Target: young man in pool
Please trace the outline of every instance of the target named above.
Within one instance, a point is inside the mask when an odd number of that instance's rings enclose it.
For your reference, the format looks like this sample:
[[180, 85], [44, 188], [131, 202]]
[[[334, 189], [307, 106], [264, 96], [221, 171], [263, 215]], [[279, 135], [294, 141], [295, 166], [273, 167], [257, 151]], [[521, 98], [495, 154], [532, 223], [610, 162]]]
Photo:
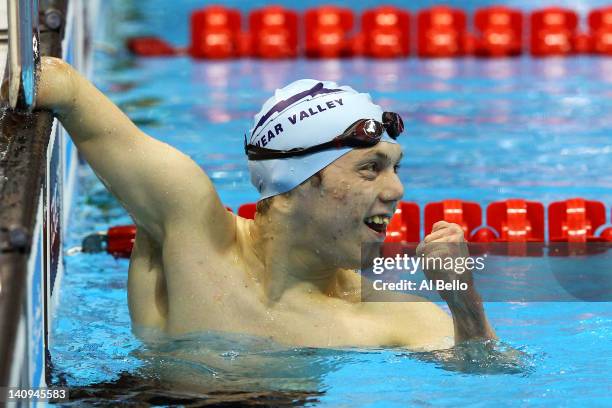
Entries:
[[[249, 137], [245, 141], [252, 181], [261, 194], [255, 221], [241, 218], [226, 210], [206, 173], [186, 155], [140, 131], [115, 105], [70, 66], [57, 59], [43, 57], [36, 107], [53, 111], [102, 182], [131, 215], [138, 229], [129, 269], [128, 298], [133, 326], [158, 328], [171, 334], [211, 330], [254, 334], [288, 344], [320, 347], [361, 346], [403, 346], [413, 349], [435, 349], [451, 347], [453, 342], [496, 337], [485, 316], [481, 299], [470, 284], [470, 290], [445, 297], [453, 318], [432, 302], [362, 302], [359, 270], [362, 242], [383, 241], [387, 224], [403, 194], [403, 187], [395, 171], [403, 153], [394, 138], [404, 129], [398, 115], [383, 112], [367, 95], [328, 81], [301, 80], [275, 92], [257, 115]], [[439, 221], [423, 242], [464, 243], [463, 230], [457, 225]]]

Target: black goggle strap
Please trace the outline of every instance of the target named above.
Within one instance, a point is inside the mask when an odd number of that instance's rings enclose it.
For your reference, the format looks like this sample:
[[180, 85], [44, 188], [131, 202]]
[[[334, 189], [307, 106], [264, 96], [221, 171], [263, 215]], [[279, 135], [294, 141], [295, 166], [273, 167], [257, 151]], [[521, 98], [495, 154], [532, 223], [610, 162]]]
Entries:
[[278, 150], [270, 149], [250, 144], [247, 145], [245, 133], [245, 152], [250, 160], [265, 160], [288, 157], [292, 157], [315, 153], [333, 147], [339, 148], [345, 145], [345, 140], [350, 140], [351, 136], [355, 133], [355, 127], [362, 120], [358, 120], [349, 126], [345, 132], [341, 135], [336, 137], [332, 140], [321, 144], [305, 148], [296, 148], [288, 150]]
[[250, 160], [267, 160], [300, 156], [315, 153], [336, 146], [337, 142], [334, 140], [315, 146], [304, 148], [296, 148], [288, 150], [277, 150], [269, 149], [253, 145], [248, 145], [246, 149], [246, 154]]
[[[300, 156], [314, 153], [325, 150], [331, 147], [339, 148], [344, 147], [365, 147], [372, 146], [379, 142], [385, 129], [389, 135], [394, 139], [402, 132], [403, 128], [401, 120], [398, 114], [390, 112], [383, 112], [383, 123], [370, 119], [359, 119], [349, 126], [343, 133], [332, 140], [321, 144], [305, 148], [296, 148], [288, 150], [279, 150], [269, 149], [251, 144], [247, 144], [246, 132], [244, 138], [245, 152], [250, 160], [265, 160], [282, 158]], [[366, 137], [359, 137], [356, 132], [359, 125], [371, 120], [375, 122], [377, 131], [374, 136], [365, 134]], [[391, 133], [388, 129], [392, 127]]]

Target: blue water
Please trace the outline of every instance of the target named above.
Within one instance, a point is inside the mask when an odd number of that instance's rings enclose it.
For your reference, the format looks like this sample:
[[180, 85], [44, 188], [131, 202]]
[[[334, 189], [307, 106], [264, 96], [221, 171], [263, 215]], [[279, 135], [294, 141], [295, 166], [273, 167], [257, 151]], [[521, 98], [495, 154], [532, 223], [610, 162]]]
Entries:
[[[335, 61], [258, 61], [200, 62], [187, 59], [137, 59], [127, 56], [118, 41], [127, 33], [154, 32], [178, 44], [186, 42], [186, 17], [194, 1], [147, 2], [151, 7], [139, 13], [133, 3], [113, 1], [109, 12], [113, 16], [96, 39], [95, 81], [144, 131], [188, 153], [211, 177], [224, 203], [235, 208], [258, 197], [250, 183], [242, 145], [243, 135], [261, 104], [275, 89], [295, 79], [307, 77], [334, 80], [371, 93], [377, 103], [404, 116], [407, 132], [400, 139], [406, 155], [399, 174], [406, 187], [405, 199], [423, 204], [449, 198], [458, 198], [481, 203], [515, 197], [549, 202], [576, 196], [604, 201], [609, 223], [612, 198], [612, 59], [587, 57], [538, 60], [527, 58], [496, 60], [429, 60], [369, 61], [361, 59]], [[227, 391], [255, 386], [284, 393], [307, 392], [296, 399], [324, 406], [516, 406], [612, 406], [611, 360], [612, 310], [610, 303], [569, 302], [547, 303], [486, 303], [487, 315], [504, 343], [527, 354], [515, 365], [501, 358], [466, 358], [459, 350], [456, 355], [412, 354], [399, 350], [335, 350], [287, 349], [245, 336], [233, 339], [209, 334], [145, 346], [131, 334], [126, 291], [128, 261], [100, 254], [67, 255], [60, 303], [52, 331], [51, 350], [54, 380], [72, 386], [108, 390], [114, 387], [95, 384], [126, 384], [125, 378], [144, 378], [155, 390], [158, 371], [201, 377], [205, 394], [211, 389], [225, 390], [215, 398], [226, 400], [237, 397]], [[66, 249], [79, 245], [83, 235], [131, 221], [126, 213], [84, 164], [79, 170], [79, 190], [66, 239]], [[162, 32], [164, 14], [174, 30]], [[488, 2], [469, 2], [468, 9]]]

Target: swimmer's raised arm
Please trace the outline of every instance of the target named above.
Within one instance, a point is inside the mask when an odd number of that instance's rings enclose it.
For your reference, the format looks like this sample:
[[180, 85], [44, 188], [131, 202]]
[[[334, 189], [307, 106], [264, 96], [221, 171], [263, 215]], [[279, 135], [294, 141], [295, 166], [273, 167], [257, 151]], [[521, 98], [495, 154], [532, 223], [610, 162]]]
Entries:
[[[453, 317], [455, 344], [469, 340], [480, 339], [495, 339], [496, 335], [487, 318], [482, 300], [474, 285], [471, 272], [468, 270], [459, 272], [434, 269], [429, 270], [425, 268], [424, 273], [430, 280], [441, 280], [452, 285], [453, 281], [466, 283], [468, 290], [442, 290], [438, 291], [441, 297], [447, 304]], [[417, 249], [417, 254], [443, 259], [460, 257], [465, 259], [470, 255], [465, 241], [463, 229], [457, 224], [442, 221], [438, 221], [433, 225], [432, 232], [426, 236]]]
[[129, 212], [139, 227], [143, 227], [161, 245], [169, 228], [182, 225], [192, 227], [202, 225], [213, 246], [228, 244], [233, 237], [235, 226], [233, 216], [224, 208], [210, 180], [198, 165], [188, 157], [174, 148], [147, 135], [135, 126], [128, 117], [101, 92], [68, 64], [57, 58], [42, 57], [36, 107], [52, 110], [70, 135], [80, 152], [106, 186]]

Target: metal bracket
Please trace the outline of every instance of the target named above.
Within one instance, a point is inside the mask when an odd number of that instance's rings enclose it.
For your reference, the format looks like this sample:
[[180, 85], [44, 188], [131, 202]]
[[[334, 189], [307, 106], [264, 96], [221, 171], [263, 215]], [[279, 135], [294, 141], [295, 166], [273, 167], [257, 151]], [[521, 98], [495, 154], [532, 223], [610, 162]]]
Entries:
[[4, 228], [0, 229], [0, 253], [14, 252], [21, 253], [25, 253], [29, 250], [30, 238], [26, 229], [21, 226], [16, 226], [8, 229]]

